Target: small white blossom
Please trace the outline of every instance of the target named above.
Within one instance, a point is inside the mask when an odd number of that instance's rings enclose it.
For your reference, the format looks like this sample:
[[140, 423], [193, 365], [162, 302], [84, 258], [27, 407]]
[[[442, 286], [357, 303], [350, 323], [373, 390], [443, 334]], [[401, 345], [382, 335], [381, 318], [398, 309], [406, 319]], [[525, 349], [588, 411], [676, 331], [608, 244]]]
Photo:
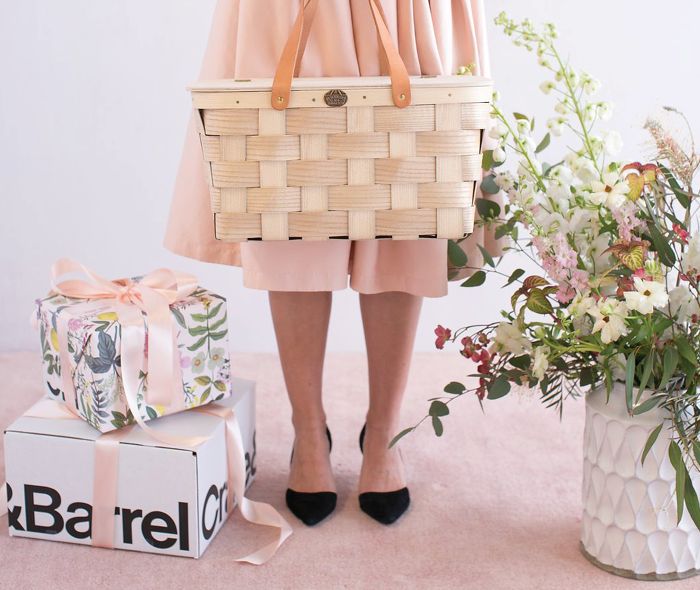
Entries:
[[492, 155], [493, 161], [496, 163], [501, 163], [505, 161], [506, 157], [506, 153], [503, 147], [499, 146], [493, 150]]
[[550, 94], [552, 90], [556, 87], [556, 84], [552, 81], [545, 81], [540, 84], [540, 90], [545, 94]]
[[527, 338], [526, 339], [517, 326], [506, 322], [500, 322], [497, 327], [491, 348], [493, 352], [510, 353], [516, 355], [521, 354], [531, 349], [531, 344]]
[[547, 122], [547, 126], [551, 134], [555, 136], [561, 136], [563, 132], [563, 126], [566, 122], [566, 119], [562, 117], [555, 118], [550, 118]]
[[605, 205], [611, 209], [618, 208], [626, 199], [630, 189], [628, 184], [618, 173], [612, 172], [604, 175], [603, 182], [597, 180], [591, 181], [591, 192], [588, 196], [590, 202], [596, 205]]
[[559, 101], [555, 107], [555, 111], [560, 114], [564, 115], [568, 114], [572, 111], [571, 110], [567, 103], [563, 101]]
[[618, 155], [622, 150], [623, 145], [623, 141], [621, 135], [616, 131], [609, 131], [604, 135], [603, 142], [605, 151], [607, 155], [614, 157]]
[[496, 121], [492, 126], [489, 131], [489, 137], [496, 139], [503, 140], [508, 134], [508, 130], [506, 126], [500, 121]]
[[684, 272], [689, 273], [692, 271], [700, 271], [700, 236], [692, 236], [689, 241], [686, 252], [682, 255], [682, 268]]
[[682, 323], [686, 322], [694, 314], [698, 314], [699, 309], [698, 302], [685, 285], [681, 284], [673, 289], [669, 293], [669, 305], [671, 314], [677, 317], [678, 321]]
[[517, 128], [520, 135], [529, 135], [531, 130], [531, 124], [529, 120], [525, 119], [517, 119]]
[[659, 282], [644, 280], [638, 277], [634, 277], [634, 281], [635, 291], [627, 291], [624, 294], [628, 309], [635, 310], [644, 315], [651, 314], [655, 308], [662, 308], [668, 304], [669, 297], [663, 284]]
[[542, 380], [549, 366], [548, 356], [549, 352], [549, 348], [545, 346], [539, 346], [534, 351], [534, 356], [532, 366], [532, 370], [533, 374], [538, 380]]
[[494, 181], [499, 188], [504, 191], [507, 192], [514, 188], [515, 181], [512, 175], [508, 172], [502, 172], [495, 175]]
[[594, 308], [596, 304], [594, 298], [577, 293], [573, 300], [571, 301], [566, 309], [571, 316], [575, 318], [581, 317], [589, 313], [590, 310]]
[[588, 76], [583, 80], [582, 87], [585, 93], [589, 95], [594, 95], [600, 90], [601, 84], [599, 81], [589, 76]]
[[606, 121], [610, 120], [613, 114], [614, 106], [611, 102], [602, 102], [597, 104], [598, 110], [598, 115], [602, 121]]
[[600, 332], [602, 342], [606, 344], [617, 340], [629, 331], [625, 323], [627, 316], [627, 308], [624, 302], [612, 298], [600, 299], [595, 307], [588, 311], [595, 321], [592, 331], [594, 333]]

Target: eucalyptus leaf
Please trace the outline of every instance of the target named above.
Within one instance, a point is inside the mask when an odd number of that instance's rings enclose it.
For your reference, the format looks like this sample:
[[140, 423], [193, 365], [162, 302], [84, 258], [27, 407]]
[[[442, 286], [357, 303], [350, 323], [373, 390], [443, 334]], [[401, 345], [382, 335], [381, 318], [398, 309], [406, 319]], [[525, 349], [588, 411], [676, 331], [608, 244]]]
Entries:
[[657, 440], [663, 426], [663, 423], [661, 423], [652, 431], [648, 437], [641, 456], [641, 460], [642, 466], [646, 458], [651, 449]]
[[481, 270], [477, 271], [460, 285], [463, 287], [476, 287], [480, 286], [485, 283], [486, 277], [486, 273]]
[[456, 267], [462, 267], [466, 266], [468, 262], [468, 258], [466, 252], [462, 249], [458, 243], [453, 240], [448, 240], [447, 250], [449, 262]]
[[453, 381], [449, 383], [444, 387], [444, 392], [454, 395], [459, 395], [463, 394], [466, 390], [465, 386], [461, 383]]
[[493, 269], [496, 266], [493, 258], [490, 254], [481, 244], [477, 244], [478, 247], [482, 255], [485, 264], [492, 267]]
[[485, 171], [489, 171], [493, 168], [494, 164], [493, 155], [493, 150], [484, 150], [482, 160], [482, 169]]
[[537, 146], [535, 150], [535, 153], [539, 153], [543, 151], [550, 145], [551, 141], [551, 136], [548, 132]]
[[475, 202], [476, 209], [482, 219], [488, 219], [495, 218], [499, 217], [501, 213], [501, 209], [499, 204], [494, 201], [484, 198], [478, 198]]
[[394, 437], [391, 441], [389, 445], [389, 448], [393, 447], [399, 440], [411, 432], [416, 428], [414, 427], [408, 427], [403, 430]]
[[493, 381], [488, 385], [487, 399], [492, 400], [498, 399], [506, 395], [510, 392], [510, 384], [505, 377], [499, 376]]
[[444, 431], [443, 425], [439, 417], [437, 416], [432, 416], [432, 425], [435, 433], [438, 437], [442, 436], [442, 435]]
[[449, 414], [449, 408], [445, 402], [438, 400], [434, 400], [431, 404], [428, 412], [430, 416], [436, 416], [441, 417], [445, 416]]
[[522, 269], [516, 269], [510, 276], [504, 286], [505, 287], [506, 287], [518, 280], [518, 279], [524, 275], [526, 271]]

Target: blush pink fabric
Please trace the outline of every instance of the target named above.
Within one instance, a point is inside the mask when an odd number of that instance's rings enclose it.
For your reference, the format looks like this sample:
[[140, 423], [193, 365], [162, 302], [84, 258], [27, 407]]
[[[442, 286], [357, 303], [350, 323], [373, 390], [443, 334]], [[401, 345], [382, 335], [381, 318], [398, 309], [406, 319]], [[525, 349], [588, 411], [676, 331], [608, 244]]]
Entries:
[[[350, 286], [361, 293], [401, 291], [424, 296], [443, 296], [447, 291], [446, 240], [382, 241], [260, 242], [228, 243], [215, 240], [207, 184], [204, 175], [196, 129], [190, 122], [171, 209], [165, 244], [172, 252], [203, 261], [242, 266], [244, 284], [252, 288], [283, 291], [332, 291]], [[477, 74], [489, 76], [489, 67], [482, 0], [381, 0], [389, 28], [411, 75], [453, 74], [460, 65], [475, 64]], [[219, 0], [215, 10], [211, 32], [199, 79], [272, 77], [300, 4], [289, 0]], [[369, 76], [381, 74], [378, 43], [368, 0], [325, 0], [319, 4], [299, 76]], [[494, 252], [498, 246], [494, 238], [478, 228], [466, 243], [471, 265], [481, 260], [477, 243]]]

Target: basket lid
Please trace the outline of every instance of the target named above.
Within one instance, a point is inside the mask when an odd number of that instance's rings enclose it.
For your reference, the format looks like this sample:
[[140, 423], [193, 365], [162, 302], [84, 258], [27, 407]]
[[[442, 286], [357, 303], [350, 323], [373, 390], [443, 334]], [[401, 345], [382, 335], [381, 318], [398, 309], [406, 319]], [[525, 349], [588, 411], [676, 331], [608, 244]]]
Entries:
[[[354, 87], [377, 88], [391, 87], [391, 78], [387, 76], [374, 76], [372, 77], [316, 77], [294, 78], [292, 84], [292, 90], [338, 87], [350, 88]], [[258, 91], [270, 91], [273, 82], [272, 78], [260, 78], [258, 79], [229, 79], [207, 80], [193, 83], [188, 86], [188, 90], [195, 92]], [[443, 75], [439, 76], [410, 76], [411, 87], [492, 87], [492, 80], [484, 77], [464, 75]]]

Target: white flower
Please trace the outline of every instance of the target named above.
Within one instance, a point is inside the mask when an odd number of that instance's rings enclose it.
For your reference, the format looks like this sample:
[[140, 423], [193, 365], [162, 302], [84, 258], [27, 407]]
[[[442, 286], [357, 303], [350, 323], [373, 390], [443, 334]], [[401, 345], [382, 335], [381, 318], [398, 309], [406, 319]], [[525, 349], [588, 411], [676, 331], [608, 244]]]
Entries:
[[588, 314], [594, 318], [595, 322], [592, 329], [593, 333], [600, 332], [602, 342], [606, 344], [617, 340], [629, 331], [625, 323], [627, 315], [627, 305], [623, 302], [612, 298], [600, 299], [596, 306], [589, 310]]
[[500, 172], [495, 175], [494, 181], [499, 188], [503, 191], [508, 192], [514, 188], [514, 184], [515, 182], [513, 176], [508, 172]]
[[506, 322], [502, 322], [497, 325], [495, 336], [493, 340], [492, 351], [511, 353], [515, 355], [521, 354], [531, 349], [531, 343], [523, 335], [519, 329], [514, 325]]
[[685, 285], [680, 285], [669, 291], [669, 304], [671, 314], [677, 317], [678, 321], [682, 323], [687, 321], [694, 314], [698, 314], [699, 308], [697, 301], [693, 296]]
[[605, 205], [611, 209], [619, 207], [626, 200], [629, 189], [628, 183], [615, 172], [604, 174], [603, 182], [594, 179], [591, 183], [591, 192], [589, 195], [590, 202], [597, 205]]
[[520, 135], [529, 135], [531, 131], [531, 122], [527, 119], [517, 119], [517, 128]]
[[621, 135], [616, 131], [608, 131], [604, 136], [603, 141], [605, 152], [610, 156], [617, 156], [621, 152], [623, 145], [623, 141]]
[[583, 157], [575, 158], [570, 165], [575, 175], [584, 183], [588, 183], [598, 178], [598, 174], [590, 159]]
[[568, 114], [571, 110], [567, 103], [564, 101], [560, 101], [555, 107], [555, 111], [560, 114], [564, 115]]
[[664, 284], [654, 281], [647, 281], [635, 276], [634, 283], [636, 291], [629, 291], [624, 293], [627, 306], [630, 310], [635, 310], [644, 315], [652, 313], [654, 308], [660, 308], [667, 305], [669, 298], [665, 288]]
[[577, 293], [573, 300], [569, 304], [566, 309], [571, 316], [575, 318], [583, 316], [596, 306], [595, 300], [591, 297], [582, 295], [581, 293]]
[[563, 126], [566, 122], [566, 119], [562, 117], [556, 118], [550, 118], [547, 122], [547, 126], [551, 134], [558, 137], [562, 135], [563, 131]]
[[496, 163], [500, 163], [504, 162], [506, 158], [506, 154], [504, 149], [500, 146], [493, 150], [492, 155], [493, 161]]
[[549, 364], [548, 358], [549, 348], [545, 346], [535, 348], [532, 369], [533, 375], [539, 380], [543, 379]]
[[541, 91], [545, 94], [550, 94], [552, 90], [556, 87], [555, 83], [551, 81], [545, 81], [539, 87]]
[[498, 139], [501, 140], [508, 136], [508, 130], [506, 126], [500, 121], [496, 121], [492, 126], [489, 131], [489, 136], [494, 139]]
[[583, 80], [582, 87], [586, 94], [591, 95], [596, 94], [600, 90], [601, 84], [599, 81], [589, 76], [588, 76]]
[[535, 178], [531, 171], [530, 164], [532, 164], [532, 167], [537, 174], [540, 175], [542, 174], [542, 165], [540, 161], [535, 159], [530, 158], [530, 162], [524, 158], [520, 160], [518, 167], [518, 174], [520, 177], [531, 178]]
[[684, 272], [696, 271], [700, 270], [700, 236], [694, 236], [689, 239], [688, 248], [682, 258], [682, 267]]
[[607, 121], [612, 118], [614, 107], [613, 103], [607, 102], [598, 103], [598, 115], [602, 121]]

